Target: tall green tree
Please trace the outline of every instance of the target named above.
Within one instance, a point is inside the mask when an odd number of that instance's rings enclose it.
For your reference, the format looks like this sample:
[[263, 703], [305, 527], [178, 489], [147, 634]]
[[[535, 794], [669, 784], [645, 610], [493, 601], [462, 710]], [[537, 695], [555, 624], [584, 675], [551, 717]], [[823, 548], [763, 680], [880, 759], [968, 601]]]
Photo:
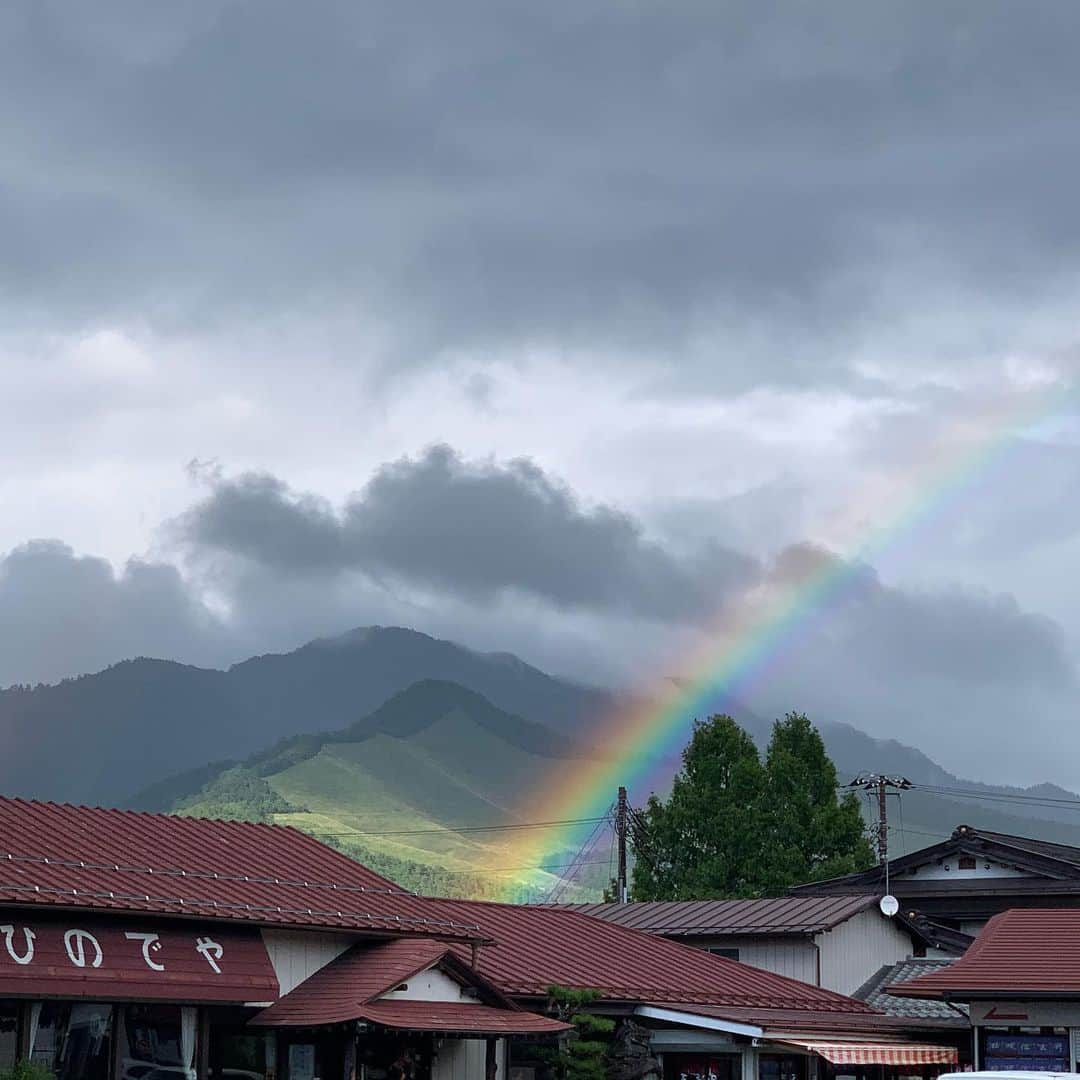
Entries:
[[643, 813], [643, 826], [636, 840], [637, 856], [633, 873], [634, 899], [690, 899], [702, 897], [734, 897], [759, 895], [766, 882], [762, 860], [766, 847], [765, 821], [761, 810], [766, 776], [754, 742], [729, 715], [715, 715], [704, 721], [695, 723], [692, 736], [682, 755], [683, 765], [667, 802], [651, 797]]
[[802, 881], [844, 873], [871, 865], [873, 858], [855, 797], [838, 798], [837, 775], [818, 732], [804, 715], [792, 713], [775, 723], [764, 764], [752, 739], [730, 716], [716, 715], [695, 724], [692, 736], [682, 755], [683, 764], [667, 800], [650, 797], [635, 836], [633, 898], [673, 900], [756, 897], [776, 893]]
[[800, 881], [815, 880], [863, 870], [873, 864], [874, 858], [856, 796], [851, 792], [839, 798], [837, 769], [827, 754], [821, 735], [804, 714], [791, 712], [774, 724], [765, 762], [767, 793], [763, 808], [770, 845], [767, 888], [776, 892]]

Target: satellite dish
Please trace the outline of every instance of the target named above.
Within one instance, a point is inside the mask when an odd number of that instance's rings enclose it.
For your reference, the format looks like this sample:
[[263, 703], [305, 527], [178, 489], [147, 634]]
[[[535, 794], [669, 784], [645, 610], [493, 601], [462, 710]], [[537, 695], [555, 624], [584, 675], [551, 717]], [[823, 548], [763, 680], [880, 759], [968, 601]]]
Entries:
[[880, 909], [884, 915], [891, 918], [896, 915], [899, 909], [899, 902], [893, 895], [887, 894], [881, 898], [879, 905]]

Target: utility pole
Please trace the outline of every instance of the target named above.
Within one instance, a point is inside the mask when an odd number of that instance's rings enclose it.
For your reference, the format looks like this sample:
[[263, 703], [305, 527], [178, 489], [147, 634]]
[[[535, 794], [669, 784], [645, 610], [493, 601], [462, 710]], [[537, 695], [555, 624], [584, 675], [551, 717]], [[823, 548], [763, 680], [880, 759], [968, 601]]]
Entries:
[[618, 788], [618, 795], [616, 811], [616, 830], [618, 853], [617, 903], [626, 904], [628, 899], [627, 874], [627, 849], [628, 815], [627, 790], [624, 785]]
[[877, 799], [878, 820], [875, 829], [877, 851], [879, 862], [884, 868], [886, 893], [888, 893], [888, 838], [887, 795], [890, 789], [898, 792], [912, 788], [912, 783], [905, 777], [873, 773], [861, 774], [848, 784], [848, 788], [857, 788], [868, 791], [876, 791]]

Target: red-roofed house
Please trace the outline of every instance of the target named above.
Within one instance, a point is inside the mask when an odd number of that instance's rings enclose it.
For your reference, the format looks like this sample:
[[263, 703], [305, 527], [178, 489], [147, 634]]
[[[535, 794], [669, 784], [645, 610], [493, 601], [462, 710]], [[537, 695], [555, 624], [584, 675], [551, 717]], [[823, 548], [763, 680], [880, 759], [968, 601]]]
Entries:
[[987, 1069], [1026, 1069], [1072, 1071], [1080, 1062], [1080, 909], [1012, 909], [993, 916], [964, 955], [948, 967], [887, 989], [908, 998], [934, 999], [968, 1004], [971, 1021], [975, 1027], [978, 1058]]
[[876, 970], [925, 951], [931, 943], [921, 929], [904, 916], [887, 918], [879, 908], [880, 892], [872, 893], [731, 900], [658, 901], [574, 905], [577, 910], [619, 924], [691, 945], [740, 962], [852, 995]]
[[[479, 902], [446, 902], [447, 917], [475, 924], [492, 943], [477, 947], [476, 971], [529, 1010], [542, 1006], [549, 985], [598, 991], [597, 1010], [647, 1028], [653, 1051], [661, 1057], [666, 1080], [695, 1077], [723, 1080], [824, 1080], [833, 1076], [884, 1075], [934, 1075], [957, 1062], [967, 1036], [951, 1025], [889, 1017], [844, 995], [589, 916], [571, 908], [505, 905]], [[462, 945], [452, 944], [454, 951], [463, 956]], [[533, 1080], [524, 1072], [514, 1080]]]
[[0, 798], [0, 1070], [27, 1056], [64, 1080], [302, 1080], [382, 1075], [408, 1044], [430, 1080], [485, 1076], [488, 1063], [506, 1062], [506, 1037], [552, 1035], [566, 1028], [548, 1017], [530, 1014], [504, 996], [449, 948], [459, 943], [466, 958], [487, 936], [475, 923], [463, 922], [442, 903], [418, 897], [293, 828], [56, 805]]
[[539, 1059], [530, 1047], [567, 1029], [547, 1013], [549, 986], [595, 989], [602, 1009], [661, 1057], [669, 1080], [692, 1075], [728, 1080], [815, 1080], [891, 1062], [908, 1074], [956, 1060], [946, 1035], [941, 1046], [918, 1043], [904, 1024], [848, 997], [569, 910], [427, 899], [415, 896], [293, 828], [0, 800], [0, 1069], [27, 1055], [63, 1080], [379, 1080], [395, 1076], [395, 1062], [415, 1080], [499, 1080], [528, 1080]]

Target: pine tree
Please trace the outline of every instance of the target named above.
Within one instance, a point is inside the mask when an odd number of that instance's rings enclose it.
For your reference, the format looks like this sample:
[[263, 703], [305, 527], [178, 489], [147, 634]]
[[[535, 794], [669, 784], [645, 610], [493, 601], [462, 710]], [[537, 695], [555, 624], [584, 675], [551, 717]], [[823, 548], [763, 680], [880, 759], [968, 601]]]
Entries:
[[587, 1006], [599, 999], [597, 991], [577, 990], [553, 986], [548, 988], [548, 995], [553, 1009], [558, 1018], [573, 1025], [575, 1031], [552, 1056], [551, 1063], [559, 1080], [606, 1080], [606, 1058], [610, 1040], [601, 1036], [610, 1036], [615, 1026], [614, 1021], [589, 1012]]

